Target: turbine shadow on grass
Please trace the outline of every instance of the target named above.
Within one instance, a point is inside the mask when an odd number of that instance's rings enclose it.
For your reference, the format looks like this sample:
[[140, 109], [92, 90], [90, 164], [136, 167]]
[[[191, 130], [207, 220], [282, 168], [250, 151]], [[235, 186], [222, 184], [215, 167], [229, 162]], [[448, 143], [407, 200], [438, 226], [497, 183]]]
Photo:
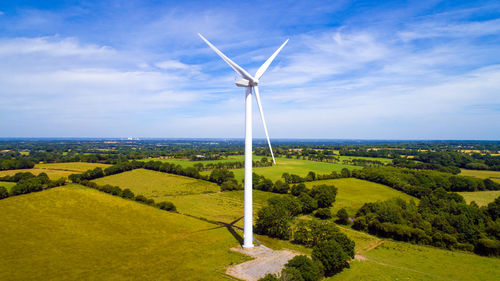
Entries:
[[[225, 227], [230, 233], [237, 241], [240, 245], [243, 245], [243, 237], [236, 232], [234, 228], [243, 231], [243, 228], [239, 227], [235, 225], [234, 224], [241, 220], [244, 217], [241, 217], [229, 223], [226, 223], [218, 221], [211, 220], [201, 217], [194, 216], [189, 214], [181, 213], [180, 214], [184, 215], [204, 221], [209, 223], [219, 225], [216, 227], [205, 229], [200, 230], [192, 232], [193, 233], [208, 231], [217, 229]], [[254, 241], [256, 241], [255, 238]]]

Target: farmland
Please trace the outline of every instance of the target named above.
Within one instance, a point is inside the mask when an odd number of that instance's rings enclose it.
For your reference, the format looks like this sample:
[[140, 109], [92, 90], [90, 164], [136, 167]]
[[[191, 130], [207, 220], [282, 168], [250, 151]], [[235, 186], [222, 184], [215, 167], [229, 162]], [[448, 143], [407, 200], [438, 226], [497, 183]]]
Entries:
[[8, 175], [13, 175], [20, 172], [30, 172], [35, 175], [42, 173], [46, 173], [50, 179], [54, 180], [58, 179], [62, 177], [67, 177], [71, 174], [80, 173], [90, 169], [93, 169], [97, 167], [105, 168], [111, 165], [106, 164], [94, 163], [74, 162], [67, 163], [58, 163], [40, 164], [36, 164], [34, 168], [30, 169], [24, 169], [10, 170], [0, 171], [0, 177]]
[[[42, 280], [57, 279], [144, 280], [216, 280], [227, 279], [222, 273], [229, 264], [243, 262], [246, 258], [228, 249], [238, 242], [225, 228], [218, 228], [211, 224], [181, 215], [171, 213], [76, 185], [73, 185], [5, 199], [0, 201], [0, 211], [3, 215], [0, 237], [4, 238], [0, 244], [0, 280], [22, 280], [33, 279]], [[20, 217], [25, 223], [18, 224]]]
[[500, 171], [477, 170], [475, 170], [461, 169], [461, 171], [460, 175], [467, 176], [475, 177], [484, 179], [489, 178], [496, 182], [500, 183]]
[[475, 192], [457, 192], [462, 196], [463, 196], [466, 202], [469, 203], [473, 201], [477, 203], [480, 206], [485, 206], [489, 203], [494, 201], [496, 198], [500, 196], [500, 191], [477, 191]]
[[57, 170], [76, 172], [80, 173], [98, 167], [99, 167], [103, 169], [112, 165], [107, 164], [96, 163], [76, 162], [69, 162], [67, 163], [54, 163], [36, 164], [34, 168], [36, 169]]
[[74, 171], [58, 170], [54, 170], [35, 168], [31, 168], [33, 169], [28, 169], [8, 170], [0, 171], [0, 177], [10, 175], [8, 176], [14, 175], [17, 173], [22, 173], [29, 172], [35, 175], [37, 175], [41, 173], [46, 173], [51, 180], [55, 180], [60, 178], [63, 177], [67, 177], [71, 174], [72, 174], [76, 173]]
[[[253, 172], [270, 179], [274, 181], [281, 179], [282, 174], [285, 173], [296, 174], [300, 176], [306, 176], [309, 171], [312, 171], [319, 174], [329, 174], [333, 171], [340, 172], [344, 168], [353, 169], [362, 167], [349, 165], [303, 160], [280, 157], [275, 159], [277, 164], [269, 167], [257, 167], [253, 168]], [[235, 175], [235, 178], [241, 182], [244, 176], [244, 169], [235, 169], [231, 170]], [[209, 175], [211, 171], [206, 171], [201, 174]]]
[[329, 185], [333, 185], [338, 189], [337, 194], [336, 201], [331, 211], [337, 212], [341, 208], [345, 208], [352, 217], [355, 213], [364, 203], [370, 202], [381, 201], [389, 199], [389, 198], [398, 197], [408, 201], [413, 200], [418, 203], [418, 199], [384, 185], [347, 177], [346, 179], [339, 179], [315, 181], [306, 183], [307, 188], [311, 188], [316, 185], [324, 184]]
[[97, 184], [102, 185], [109, 184], [118, 186], [122, 188], [128, 188], [137, 194], [141, 194], [154, 199], [172, 195], [180, 195], [195, 194], [220, 191], [220, 189], [216, 184], [201, 180], [180, 176], [143, 169], [134, 170], [94, 180]]

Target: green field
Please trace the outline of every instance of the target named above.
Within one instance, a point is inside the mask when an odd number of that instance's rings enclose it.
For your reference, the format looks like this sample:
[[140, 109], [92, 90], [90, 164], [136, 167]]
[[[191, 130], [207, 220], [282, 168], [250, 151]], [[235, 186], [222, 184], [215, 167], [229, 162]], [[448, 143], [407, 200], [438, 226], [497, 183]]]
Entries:
[[36, 164], [34, 168], [37, 169], [58, 170], [75, 172], [80, 173], [84, 172], [88, 170], [93, 169], [97, 167], [104, 169], [112, 165], [107, 164], [95, 163], [77, 162], [69, 162], [65, 163], [56, 163], [40, 164]]
[[466, 281], [473, 280], [497, 280], [500, 275], [500, 258], [483, 257], [469, 253], [453, 251], [389, 240], [382, 240], [376, 237], [349, 229], [343, 230], [350, 238], [356, 242], [356, 254], [361, 255], [364, 259], [351, 262], [350, 268], [325, 280], [351, 280], [355, 281], [364, 280], [460, 280]]
[[[229, 191], [217, 193], [179, 196], [172, 196], [161, 198], [173, 202], [176, 206], [179, 212], [207, 219], [226, 223], [230, 223], [242, 217], [244, 213], [244, 196], [243, 191]], [[265, 204], [270, 197], [277, 196], [284, 196], [277, 194], [255, 190], [253, 192], [253, 200], [254, 220], [256, 217], [257, 211]], [[235, 225], [242, 227], [243, 225], [243, 220], [239, 220]]]
[[93, 181], [100, 185], [110, 184], [118, 186], [123, 189], [127, 188], [131, 189], [134, 193], [144, 195], [149, 198], [158, 199], [162, 198], [165, 196], [178, 195], [197, 194], [211, 192], [218, 192], [221, 188], [213, 183], [201, 180], [170, 174], [143, 169], [136, 169], [134, 170], [125, 172], [97, 179]]
[[[172, 163], [177, 165], [181, 165], [183, 167], [192, 167], [194, 164], [199, 163], [204, 164], [213, 163], [234, 162], [240, 161], [244, 161], [244, 156], [242, 155], [232, 155], [220, 160], [193, 161], [189, 160], [189, 159], [167, 158], [151, 158], [140, 160], [143, 161], [158, 161]], [[256, 161], [260, 160], [263, 157], [259, 156], [253, 156], [253, 160]], [[270, 157], [267, 159], [271, 159]]]
[[461, 169], [461, 171], [460, 175], [467, 176], [475, 177], [484, 179], [489, 178], [496, 182], [500, 183], [500, 171], [477, 170], [473, 170]]
[[307, 181], [306, 186], [311, 189], [313, 186], [322, 184], [333, 185], [338, 189], [336, 200], [333, 206], [332, 210], [335, 214], [340, 208], [345, 208], [348, 212], [350, 216], [354, 216], [357, 210], [362, 207], [364, 203], [386, 200], [394, 197], [398, 197], [408, 201], [412, 199], [418, 204], [418, 199], [384, 185], [358, 179], [352, 178], [347, 178], [343, 179], [323, 180], [320, 181], [308, 182]]
[[223, 274], [227, 266], [244, 261], [246, 257], [228, 250], [239, 243], [227, 229], [179, 214], [171, 213], [76, 185], [72, 185], [0, 200], [0, 212], [2, 216], [2, 226], [0, 230], [0, 280], [198, 280], [223, 280], [228, 278]]
[[[257, 167], [253, 168], [253, 172], [275, 181], [281, 178], [282, 174], [286, 172], [291, 174], [295, 174], [305, 177], [310, 170], [318, 174], [328, 174], [334, 171], [340, 172], [344, 168], [352, 169], [361, 168], [357, 166], [329, 163], [304, 160], [300, 160], [288, 158], [276, 158], [277, 165], [275, 165], [268, 167]], [[236, 179], [240, 182], [244, 179], [244, 169], [233, 169], [231, 170], [235, 175]], [[205, 171], [201, 174], [209, 175], [211, 171]]]
[[498, 191], [487, 191], [465, 192], [456, 192], [462, 196], [463, 196], [467, 203], [469, 203], [473, 201], [477, 203], [480, 206], [485, 206], [489, 203], [494, 201], [496, 198], [500, 196], [500, 190], [496, 190]]
[[26, 172], [30, 172], [35, 175], [37, 175], [41, 173], [46, 173], [51, 180], [56, 180], [62, 177], [67, 177], [71, 174], [72, 174], [76, 173], [72, 171], [58, 170], [51, 170], [47, 169], [31, 168], [33, 169], [28, 169], [8, 170], [0, 171], [0, 177], [6, 176], [8, 175], [10, 176], [20, 172], [24, 173]]
[[15, 185], [17, 184], [14, 182], [6, 182], [0, 181], [0, 186], [2, 186], [6, 188], [8, 192], [9, 191], [10, 193], [10, 189]]

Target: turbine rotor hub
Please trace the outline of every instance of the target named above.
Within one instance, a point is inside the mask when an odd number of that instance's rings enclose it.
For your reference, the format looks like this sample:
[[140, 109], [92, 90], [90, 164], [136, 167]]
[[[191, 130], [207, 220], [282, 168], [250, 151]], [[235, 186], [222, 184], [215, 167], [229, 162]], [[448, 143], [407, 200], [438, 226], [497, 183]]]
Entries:
[[258, 85], [258, 81], [250, 81], [246, 79], [240, 79], [235, 81], [236, 86], [241, 87], [249, 87], [256, 86]]

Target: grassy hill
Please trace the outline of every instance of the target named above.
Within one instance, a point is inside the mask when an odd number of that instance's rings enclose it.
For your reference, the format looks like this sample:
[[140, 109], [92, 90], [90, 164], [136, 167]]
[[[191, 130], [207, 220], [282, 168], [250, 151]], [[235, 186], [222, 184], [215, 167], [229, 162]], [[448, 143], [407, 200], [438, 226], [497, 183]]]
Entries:
[[345, 179], [322, 180], [321, 181], [307, 182], [306, 186], [311, 189], [313, 186], [322, 184], [333, 185], [338, 189], [336, 201], [333, 205], [332, 211], [336, 212], [341, 208], [345, 208], [351, 216], [366, 203], [386, 200], [395, 197], [399, 197], [408, 201], [412, 199], [418, 204], [418, 199], [384, 185], [358, 179], [352, 178], [343, 178]]
[[467, 203], [474, 201], [480, 206], [485, 206], [489, 203], [494, 201], [499, 195], [500, 197], [500, 190], [496, 190], [498, 191], [486, 191], [466, 192], [456, 192], [459, 194], [464, 197]]
[[213, 183], [207, 181], [195, 179], [187, 177], [170, 174], [143, 169], [137, 169], [135, 170], [129, 171], [97, 179], [93, 181], [100, 185], [108, 184], [112, 185], [116, 185], [123, 189], [128, 188], [137, 194], [141, 194], [156, 200], [165, 196], [178, 195], [197, 194], [211, 192], [218, 192], [221, 188]]
[[100, 168], [104, 169], [112, 165], [107, 164], [97, 163], [75, 162], [69, 162], [65, 163], [54, 163], [36, 164], [34, 168], [36, 169], [59, 170], [76, 172], [81, 173], [86, 171], [90, 169], [93, 169], [97, 167], [102, 167]]
[[423, 246], [389, 240], [382, 240], [374, 236], [349, 229], [343, 229], [345, 233], [356, 242], [356, 253], [363, 257], [359, 260], [351, 262], [350, 268], [326, 280], [330, 281], [339, 280], [351, 280], [355, 281], [364, 280], [460, 280], [466, 281], [473, 280], [497, 280], [500, 275], [500, 259], [484, 257], [465, 252], [451, 251], [427, 246]]
[[178, 214], [171, 213], [76, 185], [72, 185], [0, 200], [0, 211], [2, 218], [0, 253], [0, 280], [77, 280], [82, 279], [105, 280], [217, 280], [228, 279], [222, 274], [228, 265], [244, 261], [246, 258], [228, 249], [238, 242], [224, 227], [218, 227], [208, 223]]
[[477, 170], [475, 170], [461, 169], [461, 171], [460, 175], [467, 176], [475, 177], [484, 179], [489, 178], [494, 181], [500, 183], [500, 171]]
[[0, 172], [0, 177], [8, 175], [13, 175], [20, 172], [30, 172], [35, 175], [37, 175], [43, 172], [47, 174], [50, 179], [54, 180], [58, 179], [62, 177], [67, 177], [72, 174], [79, 173], [98, 167], [105, 168], [111, 165], [106, 164], [94, 163], [76, 162], [70, 162], [66, 163], [58, 163], [40, 164], [36, 164], [34, 168], [30, 169], [6, 170]]
[[[306, 176], [309, 171], [312, 171], [319, 174], [328, 174], [334, 171], [340, 172], [344, 168], [353, 169], [362, 167], [332, 163], [320, 162], [305, 160], [301, 160], [289, 158], [284, 158], [280, 157], [275, 159], [277, 164], [269, 167], [257, 167], [253, 168], [253, 172], [275, 181], [281, 178], [282, 174], [286, 172], [292, 174], [296, 174], [300, 176]], [[241, 182], [244, 177], [244, 169], [234, 169], [230, 170], [235, 174], [236, 179]], [[205, 171], [202, 174], [210, 175], [210, 171]]]

